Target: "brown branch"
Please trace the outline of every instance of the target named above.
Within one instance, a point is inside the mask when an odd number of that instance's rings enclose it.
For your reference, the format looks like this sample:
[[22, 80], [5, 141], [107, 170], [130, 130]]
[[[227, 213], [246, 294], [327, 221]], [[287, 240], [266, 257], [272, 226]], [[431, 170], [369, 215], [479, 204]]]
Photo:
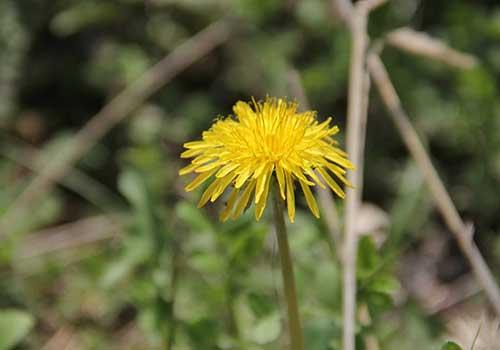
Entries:
[[477, 60], [474, 56], [460, 52], [450, 47], [440, 40], [441, 39], [434, 38], [425, 33], [416, 31], [410, 28], [404, 27], [391, 32], [385, 37], [386, 43], [397, 48], [415, 55], [425, 57], [442, 62], [454, 67], [464, 69], [470, 69], [477, 65]]
[[[117, 209], [116, 203], [123, 202], [120, 198], [106, 187], [82, 171], [74, 167], [70, 167], [66, 176], [57, 180], [57, 183], [78, 194], [89, 202], [105, 212]], [[9, 138], [9, 145], [16, 145], [14, 146], [7, 146], [0, 149], [0, 155], [28, 169], [34, 173], [41, 173], [47, 160], [44, 153], [26, 144], [22, 144], [13, 138]]]
[[[335, 12], [338, 17], [344, 22], [346, 26], [352, 29], [352, 19], [354, 11], [354, 7], [350, 0], [332, 0], [332, 5]], [[362, 11], [367, 14], [386, 3], [389, 0], [361, 0], [356, 3], [356, 7]]]
[[16, 254], [16, 259], [24, 259], [31, 258], [63, 250], [78, 248], [84, 245], [91, 244], [99, 241], [106, 240], [116, 237], [121, 230], [118, 220], [112, 219], [106, 216], [97, 216], [78, 220], [78, 221], [47, 229], [28, 235]]
[[360, 188], [361, 174], [363, 170], [360, 158], [364, 146], [361, 141], [365, 138], [361, 135], [363, 128], [363, 119], [367, 117], [363, 114], [365, 69], [366, 49], [368, 40], [366, 32], [367, 20], [366, 12], [362, 11], [359, 7], [355, 7], [351, 17], [351, 38], [352, 36], [347, 115], [346, 148], [347, 152], [356, 170], [348, 172], [347, 178], [354, 188], [346, 188], [344, 227], [343, 262], [343, 350], [355, 350], [356, 292], [356, 262], [358, 238], [356, 230], [356, 220], [361, 198]]
[[346, 26], [350, 28], [351, 26], [351, 18], [353, 10], [353, 6], [350, 0], [332, 0], [332, 5], [337, 16], [341, 21], [343, 21]]
[[463, 253], [469, 262], [476, 277], [498, 315], [500, 315], [500, 291], [492, 274], [480, 252], [473, 240], [473, 226], [463, 222], [452, 200], [430, 159], [425, 149], [401, 104], [399, 97], [379, 56], [371, 52], [368, 57], [368, 68], [382, 99], [406, 146], [420, 169], [429, 188], [438, 209], [443, 217], [446, 224], [455, 237]]
[[75, 332], [72, 327], [68, 325], [64, 325], [59, 329], [57, 331], [43, 346], [40, 350], [77, 350], [81, 348], [77, 344]]
[[[362, 88], [363, 90], [362, 97], [363, 97], [361, 106], [362, 112], [362, 116], [359, 134], [360, 134], [360, 143], [363, 147], [360, 148], [359, 161], [358, 165], [360, 169], [364, 169], [365, 146], [366, 138], [367, 119], [368, 113], [369, 103], [369, 99], [371, 84], [369, 72], [365, 70], [363, 80], [363, 84]], [[363, 191], [364, 177], [364, 172], [360, 171], [358, 175], [359, 177], [359, 183], [356, 189], [361, 195]]]
[[178, 74], [228, 39], [231, 28], [224, 20], [211, 25], [188, 40], [147, 71], [134, 83], [114, 98], [79, 131], [75, 136], [70, 147], [61, 151], [60, 156], [49, 162], [39, 175], [32, 181], [0, 220], [0, 239], [6, 237], [22, 213], [38, 198], [43, 194], [51, 190], [55, 182], [64, 177], [72, 165], [76, 162], [110, 130], [142, 104], [147, 99]]
[[354, 188], [346, 188], [346, 195], [344, 225], [343, 264], [343, 350], [355, 350], [356, 297], [356, 265], [358, 238], [356, 230], [356, 219], [361, 200], [363, 163], [364, 148], [369, 89], [369, 79], [366, 72], [366, 51], [369, 40], [367, 32], [368, 14], [377, 7], [384, 4], [387, 0], [364, 0], [357, 2], [354, 7], [349, 0], [338, 0], [333, 3], [337, 12], [350, 29], [352, 41], [351, 50], [347, 118], [347, 131], [346, 136], [347, 152], [357, 171], [348, 171], [347, 178]]

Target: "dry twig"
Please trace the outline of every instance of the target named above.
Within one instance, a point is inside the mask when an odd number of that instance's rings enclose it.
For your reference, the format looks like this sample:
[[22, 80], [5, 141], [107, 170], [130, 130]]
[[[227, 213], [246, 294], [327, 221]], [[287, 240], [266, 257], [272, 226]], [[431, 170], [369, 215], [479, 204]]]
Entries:
[[113, 220], [106, 216], [97, 216], [80, 220], [34, 233], [29, 235], [15, 256], [20, 259], [32, 258], [62, 250], [70, 249], [80, 247], [83, 245], [90, 244], [98, 241], [110, 239], [116, 237], [121, 230], [117, 220]]
[[[73, 191], [81, 196], [89, 202], [105, 212], [116, 209], [118, 207], [116, 203], [121, 203], [122, 199], [120, 198], [106, 187], [89, 176], [84, 172], [71, 166], [66, 176], [57, 180], [57, 183]], [[10, 138], [9, 145], [16, 144], [16, 147], [3, 147], [0, 151], [0, 155], [24, 167], [37, 174], [41, 173], [47, 160], [42, 153], [35, 148], [21, 143]]]
[[65, 325], [58, 330], [48, 341], [42, 348], [42, 350], [76, 350], [80, 349], [76, 342], [76, 336], [74, 331], [71, 326]]
[[382, 0], [365, 0], [357, 3], [353, 8], [349, 1], [338, 1], [337, 8], [342, 8], [344, 19], [349, 25], [352, 37], [347, 116], [346, 148], [351, 160], [357, 171], [350, 171], [347, 176], [348, 180], [355, 188], [346, 188], [346, 197], [344, 225], [343, 264], [343, 350], [355, 350], [356, 296], [356, 264], [358, 235], [356, 231], [356, 219], [361, 200], [363, 163], [361, 158], [364, 153], [364, 148], [369, 88], [369, 80], [367, 76], [365, 65], [366, 59], [366, 51], [368, 43], [367, 26], [367, 19], [370, 11], [386, 2]]
[[50, 190], [55, 182], [64, 177], [70, 168], [110, 130], [136, 109], [148, 98], [178, 74], [228, 39], [231, 29], [228, 23], [224, 21], [219, 21], [211, 25], [188, 40], [143, 74], [137, 81], [114, 98], [79, 131], [73, 139], [72, 145], [66, 149], [61, 151], [61, 155], [46, 165], [39, 175], [31, 182], [0, 220], [0, 239], [6, 237], [21, 214], [39, 197]]
[[477, 60], [474, 56], [460, 52], [450, 47], [440, 40], [432, 37], [425, 33], [416, 31], [410, 28], [404, 27], [391, 32], [385, 37], [385, 40], [388, 44], [415, 55], [422, 56], [442, 62], [454, 67], [464, 69], [468, 69], [472, 68], [477, 64]]
[[364, 92], [363, 84], [365, 72], [365, 58], [367, 43], [366, 27], [367, 21], [366, 15], [360, 11], [358, 7], [355, 7], [351, 19], [351, 34], [352, 38], [347, 115], [346, 150], [356, 170], [348, 172], [347, 178], [354, 188], [346, 188], [345, 214], [344, 221], [343, 266], [343, 350], [355, 350], [355, 342], [356, 288], [356, 261], [358, 237], [355, 229], [357, 212], [361, 198], [361, 194], [358, 189], [361, 178], [359, 174], [363, 171], [360, 160], [361, 151], [364, 146], [360, 142], [365, 138], [361, 134], [364, 122], [363, 110]]
[[379, 56], [372, 52], [368, 57], [368, 68], [382, 99], [406, 146], [420, 169], [429, 188], [437, 207], [449, 229], [454, 235], [462, 251], [469, 262], [478, 281], [481, 285], [498, 315], [500, 315], [500, 291], [492, 274], [480, 252], [473, 240], [473, 226], [463, 222], [457, 210], [418, 136], [401, 104], [399, 97]]

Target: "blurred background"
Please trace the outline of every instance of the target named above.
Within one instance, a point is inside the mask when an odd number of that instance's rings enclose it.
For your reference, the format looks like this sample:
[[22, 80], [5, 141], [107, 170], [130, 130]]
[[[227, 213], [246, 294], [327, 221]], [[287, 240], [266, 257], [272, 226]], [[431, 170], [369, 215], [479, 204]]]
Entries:
[[[302, 87], [312, 109], [317, 110], [321, 120], [333, 115], [344, 137], [350, 36], [328, 0], [0, 0], [0, 214], [3, 219], [0, 244], [0, 349], [277, 349], [283, 340], [280, 264], [267, 216], [255, 223], [251, 210], [237, 222], [219, 223], [217, 217], [222, 202], [200, 210], [195, 207], [199, 193], [185, 193], [182, 188], [188, 180], [176, 174], [185, 163], [178, 158], [184, 142], [198, 138], [216, 117], [229, 115], [236, 100], [262, 99], [267, 95], [295, 98], [297, 87]], [[358, 261], [359, 349], [438, 349], [448, 337], [468, 347], [489, 307], [455, 241], [437, 213], [420, 174], [386, 112], [375, 90], [370, 95], [362, 211], [359, 220], [363, 229]], [[404, 25], [425, 32], [456, 49], [474, 55], [480, 63], [470, 69], [459, 69], [387, 46], [381, 55], [406, 108], [462, 216], [476, 224], [476, 242], [497, 279], [500, 275], [500, 99], [500, 4], [493, 0], [393, 0], [370, 15], [369, 32], [374, 40]], [[308, 350], [341, 349], [341, 276], [337, 239], [329, 234], [324, 221], [313, 219], [300, 197], [297, 219], [289, 228]], [[127, 93], [101, 114], [95, 115], [125, 88]], [[44, 170], [60, 161], [70, 165], [48, 174]], [[145, 77], [144, 73], [160, 60], [164, 64]], [[343, 202], [334, 202], [341, 219]], [[74, 161], [67, 162], [76, 148]]]

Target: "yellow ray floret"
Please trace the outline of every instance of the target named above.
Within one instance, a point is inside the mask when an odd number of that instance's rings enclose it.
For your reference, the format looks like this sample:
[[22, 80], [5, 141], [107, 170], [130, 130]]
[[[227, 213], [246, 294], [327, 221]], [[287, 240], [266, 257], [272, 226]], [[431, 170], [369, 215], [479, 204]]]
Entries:
[[181, 154], [181, 158], [193, 158], [190, 164], [179, 171], [180, 175], [196, 173], [194, 180], [186, 186], [186, 191], [192, 191], [212, 177], [213, 180], [201, 197], [199, 207], [203, 206], [209, 201], [213, 202], [223, 194], [228, 187], [232, 188], [226, 207], [221, 214], [221, 221], [238, 218], [250, 203], [255, 202], [255, 216], [258, 221], [263, 214], [274, 175], [280, 195], [287, 203], [288, 216], [293, 223], [295, 215], [295, 183], [299, 183], [311, 211], [315, 217], [319, 217], [319, 209], [310, 187], [318, 185], [322, 188], [330, 187], [339, 197], [344, 198], [344, 192], [335, 179], [344, 184], [349, 185], [345, 177], [346, 169], [353, 168], [345, 152], [338, 148], [333, 136], [339, 131], [338, 126], [330, 126], [331, 118], [321, 123], [317, 121], [315, 111], [309, 111], [302, 113], [297, 113], [297, 104], [281, 99], [268, 98], [263, 102], [253, 101], [252, 105], [241, 101], [237, 102], [233, 108], [235, 116], [217, 120], [208, 131], [203, 132], [202, 140], [184, 143], [186, 150]]

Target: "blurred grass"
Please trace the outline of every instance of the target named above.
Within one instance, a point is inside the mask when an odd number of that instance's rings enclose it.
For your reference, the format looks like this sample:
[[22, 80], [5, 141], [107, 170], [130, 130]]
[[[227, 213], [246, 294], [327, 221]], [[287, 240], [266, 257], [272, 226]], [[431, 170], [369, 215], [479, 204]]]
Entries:
[[[268, 94], [289, 96], [286, 75], [291, 66], [298, 70], [308, 97], [322, 119], [332, 114], [338, 124], [344, 125], [350, 38], [325, 1], [176, 0], [66, 1], [3, 0], [0, 5], [0, 216], [5, 211], [47, 160], [57, 156], [65, 148], [75, 132], [110, 99], [136, 79], [145, 70], [210, 23], [230, 13], [240, 25], [233, 38], [182, 73], [92, 148], [75, 167], [88, 181], [66, 187], [60, 186], [35, 202], [9, 240], [0, 242], [0, 349], [40, 349], [45, 343], [59, 349], [66, 336], [76, 349], [156, 349], [173, 342], [175, 349], [277, 349], [283, 332], [278, 261], [266, 218], [256, 224], [248, 214], [237, 222], [221, 224], [217, 221], [218, 203], [203, 210], [195, 209], [197, 194], [184, 194], [177, 172], [182, 142], [195, 138], [219, 115], [228, 115], [236, 99], [263, 98]], [[500, 179], [499, 50], [500, 7], [491, 1], [395, 0], [373, 13], [369, 34], [376, 38], [404, 24], [431, 33], [457, 48], [476, 55], [482, 63], [471, 71], [460, 71], [389, 48], [382, 54], [396, 86], [463, 216], [472, 219], [481, 235], [476, 240], [498, 279], [500, 256], [498, 184]], [[410, 252], [426, 258], [425, 248], [437, 235], [445, 242], [430, 277], [443, 285], [468, 273], [467, 267], [433, 209], [417, 169], [412, 164], [375, 93], [370, 105], [363, 198], [389, 213], [390, 225], [382, 230], [382, 241], [371, 231], [361, 242], [359, 280], [364, 287], [357, 296], [369, 313], [368, 321], [358, 324], [359, 349], [363, 349], [366, 335], [374, 335], [383, 349], [421, 349], [440, 348], [444, 317], [430, 316], [408, 285], [396, 283]], [[307, 215], [300, 197], [297, 223], [289, 228], [308, 349], [340, 349], [341, 319], [340, 268], [322, 232], [324, 226]], [[109, 239], [24, 258], [18, 253], [33, 246], [33, 239], [42, 228], [61, 229], [62, 225], [102, 214], [119, 218], [122, 233]], [[480, 308], [483, 300], [475, 297], [470, 303]], [[58, 239], [74, 240], [71, 230]], [[28, 158], [26, 150], [37, 150]], [[73, 173], [64, 180], [72, 182]]]

